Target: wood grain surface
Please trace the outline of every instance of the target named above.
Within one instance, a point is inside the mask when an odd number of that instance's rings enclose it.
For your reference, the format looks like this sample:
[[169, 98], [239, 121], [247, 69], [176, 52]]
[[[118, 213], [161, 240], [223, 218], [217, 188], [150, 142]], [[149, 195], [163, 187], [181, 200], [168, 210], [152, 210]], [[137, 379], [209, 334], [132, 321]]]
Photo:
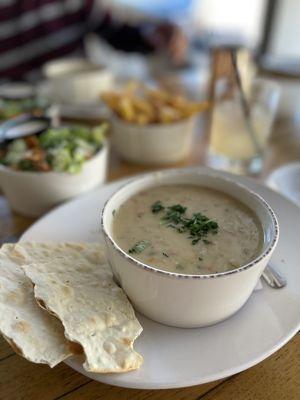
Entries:
[[[241, 373], [227, 379], [189, 388], [169, 390], [136, 390], [114, 387], [96, 382], [79, 374], [64, 364], [51, 369], [46, 366], [33, 364], [15, 354], [3, 338], [0, 338], [0, 400], [101, 400], [197, 400], [201, 399], [208, 400], [300, 400], [300, 338], [299, 334], [278, 352], [261, 363]], [[275, 167], [289, 161], [300, 160], [300, 129], [297, 121], [286, 120], [277, 121], [266, 157], [264, 170], [261, 175], [262, 179]], [[0, 243], [17, 241], [20, 235], [33, 223], [35, 219], [23, 217], [12, 212], [5, 198], [0, 195]], [[118, 159], [116, 155], [112, 152], [109, 171], [109, 181], [151, 170], [158, 169], [127, 164]], [[200, 165], [205, 162], [205, 123], [202, 124], [196, 134], [190, 158], [178, 166]]]

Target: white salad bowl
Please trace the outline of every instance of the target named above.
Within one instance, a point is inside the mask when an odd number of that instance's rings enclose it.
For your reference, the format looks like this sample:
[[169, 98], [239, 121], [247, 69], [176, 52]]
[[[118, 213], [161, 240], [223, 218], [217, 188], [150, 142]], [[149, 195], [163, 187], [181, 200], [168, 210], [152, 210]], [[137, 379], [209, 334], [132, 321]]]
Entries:
[[111, 138], [114, 147], [123, 159], [134, 163], [154, 165], [163, 165], [175, 163], [183, 160], [187, 158], [191, 150], [192, 137], [195, 128], [196, 116], [180, 121], [171, 123], [161, 124], [140, 125], [126, 122], [115, 116], [111, 120], [112, 127]]
[[56, 205], [93, 189], [99, 185], [104, 183], [106, 179], [107, 164], [108, 156], [108, 145], [106, 140], [99, 152], [89, 160], [84, 163], [81, 171], [77, 174], [72, 174], [61, 172], [39, 172], [17, 171], [5, 166], [0, 165], [0, 186], [12, 209], [13, 210], [25, 216], [36, 217], [48, 211]]
[[[107, 202], [102, 213], [102, 228], [104, 233], [108, 257], [116, 279], [123, 288], [137, 310], [153, 320], [172, 326], [190, 328], [211, 325], [227, 318], [239, 310], [249, 298], [255, 287], [275, 248], [279, 237], [279, 229], [276, 217], [270, 206], [258, 195], [241, 185], [219, 176], [217, 171], [197, 170], [172, 170], [157, 172], [134, 180], [127, 184], [115, 193]], [[120, 248], [114, 239], [112, 227], [115, 212], [126, 200], [142, 190], [157, 186], [183, 183], [212, 188], [233, 196], [253, 210], [262, 225], [264, 240], [260, 254], [252, 262], [230, 271], [206, 275], [189, 275], [164, 271], [138, 261]]]

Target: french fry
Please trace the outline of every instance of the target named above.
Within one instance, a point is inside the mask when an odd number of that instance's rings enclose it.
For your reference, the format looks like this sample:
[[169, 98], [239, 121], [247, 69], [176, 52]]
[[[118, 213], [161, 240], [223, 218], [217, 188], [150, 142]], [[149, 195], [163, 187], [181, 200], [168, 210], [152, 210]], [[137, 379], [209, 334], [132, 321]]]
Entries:
[[189, 100], [182, 95], [172, 93], [165, 90], [148, 88], [142, 83], [135, 81], [129, 81], [121, 91], [112, 91], [102, 94], [102, 99], [112, 111], [122, 119], [128, 122], [135, 123], [140, 125], [155, 124], [166, 124], [182, 120], [190, 117], [193, 115], [207, 110], [211, 105], [207, 102], [196, 102]]
[[159, 121], [163, 123], [169, 123], [174, 122], [180, 119], [180, 113], [175, 109], [171, 107], [167, 106], [165, 106], [159, 110]]
[[143, 84], [141, 82], [133, 80], [131, 80], [127, 82], [123, 89], [124, 93], [126, 93], [128, 95], [133, 94], [139, 89], [143, 87]]
[[124, 119], [129, 122], [131, 122], [135, 120], [135, 115], [134, 110], [131, 99], [127, 97], [124, 97], [119, 100], [119, 104], [118, 108], [120, 116]]
[[149, 122], [149, 117], [147, 115], [143, 114], [140, 114], [136, 115], [136, 123], [140, 125], [147, 125], [151, 122]]
[[135, 113], [137, 117], [140, 113], [144, 114], [145, 118], [150, 122], [147, 123], [150, 123], [155, 117], [155, 109], [152, 104], [148, 102], [145, 100], [139, 98], [135, 98], [133, 99], [132, 99], [135, 112]]
[[119, 100], [119, 96], [117, 93], [111, 92], [104, 92], [101, 97], [104, 102], [112, 109], [115, 110], [117, 106]]

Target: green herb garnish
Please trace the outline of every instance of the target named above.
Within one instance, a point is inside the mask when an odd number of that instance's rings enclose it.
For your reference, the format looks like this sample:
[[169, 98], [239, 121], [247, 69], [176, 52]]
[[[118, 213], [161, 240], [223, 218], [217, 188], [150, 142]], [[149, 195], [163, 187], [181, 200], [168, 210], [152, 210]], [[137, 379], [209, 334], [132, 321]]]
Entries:
[[18, 165], [18, 169], [24, 171], [35, 171], [36, 169], [33, 161], [28, 159], [23, 159], [19, 161]]
[[165, 207], [162, 205], [161, 201], [158, 201], [154, 203], [151, 207], [152, 213], [157, 213], [163, 210], [164, 210]]
[[142, 240], [142, 241], [137, 242], [133, 247], [128, 250], [129, 254], [134, 254], [134, 253], [138, 254], [142, 252], [149, 246], [150, 246], [150, 242], [146, 240]]
[[189, 234], [188, 238], [192, 240], [192, 245], [196, 245], [201, 239], [205, 244], [210, 244], [212, 243], [205, 238], [209, 234], [217, 234], [219, 226], [217, 222], [210, 219], [202, 213], [194, 213], [190, 219], [185, 215], [187, 208], [179, 204], [167, 207], [163, 206], [161, 202], [157, 202], [152, 205], [152, 213], [154, 208], [159, 210], [154, 212], [156, 213], [163, 210], [165, 211], [161, 219], [167, 226], [172, 228], [176, 230], [180, 233], [187, 233]]
[[[182, 216], [185, 212], [186, 210], [187, 209], [178, 204], [170, 207], [167, 207], [167, 210], [165, 214], [162, 218], [163, 221], [170, 224], [168, 225], [172, 227], [174, 228], [174, 225], [173, 224], [177, 225], [178, 224], [182, 221]], [[176, 228], [178, 229], [178, 227], [175, 227]]]
[[177, 212], [181, 214], [184, 214], [187, 208], [182, 206], [183, 205], [178, 204], [176, 205], [175, 205], [168, 207], [169, 210]]

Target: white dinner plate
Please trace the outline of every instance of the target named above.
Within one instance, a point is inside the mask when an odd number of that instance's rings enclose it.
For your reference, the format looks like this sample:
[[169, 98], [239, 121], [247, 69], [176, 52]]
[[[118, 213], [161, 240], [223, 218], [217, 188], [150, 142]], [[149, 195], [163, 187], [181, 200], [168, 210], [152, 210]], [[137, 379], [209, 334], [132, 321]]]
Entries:
[[300, 206], [300, 161], [286, 164], [273, 171], [267, 179], [267, 184], [273, 189], [281, 193]]
[[[138, 315], [144, 330], [136, 342], [136, 349], [144, 356], [144, 363], [139, 370], [122, 374], [94, 374], [85, 371], [77, 358], [68, 359], [67, 364], [81, 373], [95, 380], [123, 387], [151, 389], [175, 388], [196, 385], [226, 377], [246, 369], [258, 363], [276, 351], [295, 335], [300, 327], [300, 254], [299, 249], [300, 211], [298, 207], [281, 195], [250, 179], [234, 176], [235, 181], [241, 182], [264, 197], [270, 204], [278, 216], [280, 227], [280, 239], [271, 262], [286, 275], [288, 284], [285, 288], [277, 290], [264, 285], [263, 290], [254, 292], [244, 307], [232, 317], [213, 326], [195, 329], [183, 329], [165, 326]], [[52, 241], [80, 241], [93, 242], [102, 240], [100, 229], [100, 213], [105, 202], [125, 181], [120, 181], [105, 186], [85, 196], [65, 204], [51, 212], [37, 222], [22, 236], [21, 240]], [[233, 176], [220, 171], [221, 176]]]

